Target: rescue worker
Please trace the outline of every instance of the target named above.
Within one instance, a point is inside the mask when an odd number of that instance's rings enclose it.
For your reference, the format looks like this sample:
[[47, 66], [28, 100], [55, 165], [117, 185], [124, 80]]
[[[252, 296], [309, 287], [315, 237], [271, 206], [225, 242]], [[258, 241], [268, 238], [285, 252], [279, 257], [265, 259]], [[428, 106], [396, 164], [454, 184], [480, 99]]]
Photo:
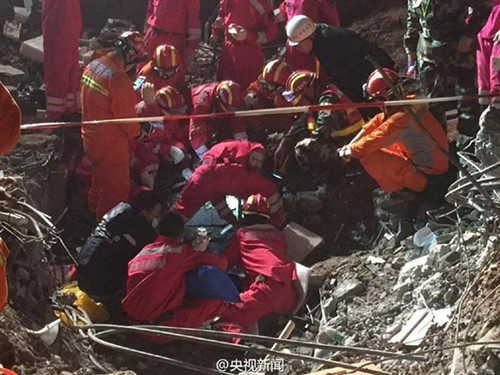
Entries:
[[[287, 23], [294, 15], [304, 15], [308, 17], [315, 23], [323, 23], [334, 26], [340, 26], [340, 22], [335, 0], [292, 0], [290, 1], [284, 1], [280, 4], [279, 8], [275, 10], [277, 21]], [[311, 54], [301, 52], [290, 46], [287, 42], [286, 47], [285, 59], [294, 70], [304, 69], [314, 71], [314, 67], [317, 59]]]
[[309, 17], [302, 15], [296, 15], [287, 23], [286, 30], [289, 45], [306, 54], [314, 54], [317, 58], [329, 81], [335, 83], [339, 89], [355, 102], [364, 102], [362, 87], [373, 68], [370, 62], [366, 60], [364, 56], [371, 55], [382, 67], [394, 68], [394, 62], [387, 54], [373, 43], [366, 41], [358, 35], [350, 30], [321, 23], [314, 23]]
[[[5, 86], [0, 81], [0, 133], [2, 136], [0, 139], [0, 155], [10, 152], [14, 148], [17, 143], [19, 136], [21, 121], [21, 113], [18, 106]], [[4, 242], [0, 237], [0, 313], [7, 303], [8, 292], [5, 271], [6, 263], [9, 250]]]
[[218, 65], [217, 80], [231, 80], [236, 82], [244, 89], [259, 76], [260, 70], [264, 63], [264, 56], [261, 45], [272, 40], [276, 31], [276, 24], [272, 6], [270, 0], [222, 0], [220, 4], [218, 19], [213, 23], [212, 40], [219, 40], [224, 33], [224, 41]]
[[77, 278], [80, 289], [84, 291], [97, 302], [102, 302], [111, 315], [119, 315], [121, 298], [125, 295], [125, 286], [127, 275], [127, 263], [147, 244], [153, 241], [155, 237], [155, 228], [157, 227], [162, 207], [162, 200], [159, 195], [151, 191], [141, 191], [129, 203], [121, 202], [106, 214], [83, 245], [77, 256]]
[[230, 304], [214, 328], [235, 333], [243, 332], [250, 326], [265, 316], [271, 314], [286, 314], [291, 313], [298, 303], [297, 292], [291, 282], [297, 278], [294, 264], [287, 256], [287, 245], [283, 234], [270, 223], [270, 207], [266, 198], [260, 194], [249, 195], [243, 206], [243, 217], [242, 226], [234, 235], [224, 253], [228, 261], [229, 267], [238, 266], [242, 269], [245, 275], [243, 282], [243, 291], [240, 295], [241, 303]]
[[[145, 33], [145, 41], [148, 58], [152, 57], [156, 48], [161, 45], [167, 44], [175, 47], [183, 58], [184, 63], [184, 67], [188, 67], [193, 58], [201, 36], [200, 22], [199, 17], [200, 5], [198, 0], [149, 0], [147, 15], [147, 29]], [[184, 77], [185, 70], [181, 72]]]
[[[238, 110], [243, 104], [243, 94], [240, 85], [232, 81], [223, 81], [208, 83], [196, 86], [191, 89], [192, 113], [196, 115], [201, 114], [230, 112]], [[192, 147], [200, 157], [207, 151], [211, 144], [215, 142], [233, 137], [235, 139], [247, 139], [244, 120], [241, 118], [231, 118], [201, 119], [190, 119], [189, 137]]]
[[62, 116], [76, 113], [78, 109], [78, 92], [81, 73], [79, 65], [79, 38], [82, 28], [79, 0], [43, 0], [42, 5], [42, 26], [44, 58], [43, 62], [46, 100], [46, 118], [55, 119]]
[[[477, 78], [479, 94], [485, 94], [500, 95], [500, 71], [494, 65], [493, 58], [500, 58], [500, 0], [491, 0], [493, 7], [487, 22], [477, 36], [479, 44], [479, 48], [476, 55], [478, 72]], [[476, 156], [481, 162], [484, 168], [496, 163], [499, 159], [498, 150], [500, 150], [497, 139], [498, 129], [498, 125], [500, 122], [500, 97], [492, 98], [479, 98], [479, 104], [485, 108], [480, 117], [479, 124], [479, 130], [475, 142], [475, 152]], [[500, 174], [496, 169], [489, 172], [495, 175]]]
[[[417, 66], [421, 82], [428, 97], [443, 97], [450, 94], [448, 88], [455, 87], [455, 95], [472, 95], [476, 93], [475, 78], [475, 59], [474, 52], [476, 48], [474, 39], [488, 16], [489, 7], [488, 0], [446, 0], [442, 1], [430, 0], [408, 0], [407, 29], [404, 38], [404, 44], [408, 59], [408, 74], [412, 75]], [[468, 139], [476, 134], [478, 127], [478, 106], [476, 101], [462, 101], [457, 104], [458, 116], [458, 123], [457, 128], [459, 135], [456, 143], [460, 148], [464, 146]], [[447, 108], [446, 103], [438, 103], [430, 107], [433, 114], [442, 124], [446, 129], [446, 117], [445, 112]], [[469, 17], [469, 7], [473, 9]]]
[[[148, 136], [143, 139], [138, 139], [134, 141], [134, 151], [131, 164], [133, 172], [138, 176], [142, 185], [150, 187], [152, 190], [158, 168], [161, 162], [171, 162], [182, 167], [182, 174], [187, 179], [191, 174], [189, 167], [191, 158], [188, 149], [188, 127], [185, 120], [170, 120], [157, 123], [147, 123], [142, 126], [148, 128]], [[153, 103], [148, 105], [143, 101], [138, 104], [136, 108], [139, 117], [143, 117], [173, 115], [179, 115], [186, 114], [187, 107], [184, 101], [183, 95], [175, 87], [169, 86], [165, 86], [156, 92], [153, 99]]]
[[189, 92], [185, 83], [185, 70], [181, 55], [175, 47], [170, 45], [160, 45], [155, 50], [151, 59], [140, 71], [134, 83], [134, 90], [140, 94], [142, 85], [146, 82], [152, 83], [154, 87], [154, 92], [155, 92], [166, 86], [172, 86], [182, 91], [182, 92], [186, 99], [189, 97]]
[[[185, 298], [185, 273], [202, 265], [212, 265], [224, 271], [227, 267], [227, 260], [221, 255], [195, 250], [191, 245], [184, 243], [184, 220], [177, 212], [167, 212], [162, 217], [159, 224], [159, 236], [128, 263], [127, 293], [121, 302], [131, 324], [147, 324], [199, 328], [205, 321], [213, 318], [223, 311], [224, 307], [223, 301], [216, 299], [192, 298]], [[160, 342], [166, 342], [172, 340], [164, 337], [147, 336], [151, 341]]]
[[270, 205], [271, 222], [276, 228], [281, 228], [282, 220], [282, 202], [275, 184], [260, 175], [263, 164], [265, 150], [261, 144], [241, 140], [239, 141], [227, 141], [217, 144], [204, 154], [199, 165], [194, 171], [184, 187], [178, 200], [173, 208], [182, 215], [186, 220], [194, 216], [197, 212], [207, 201], [211, 202], [221, 217], [229, 223], [236, 224], [236, 219], [227, 205], [225, 199], [225, 195], [232, 195], [243, 200], [252, 194], [259, 193], [266, 197]]
[[[286, 107], [290, 104], [283, 98], [282, 94], [285, 89], [286, 82], [292, 71], [286, 62], [280, 58], [269, 62], [265, 65], [261, 74], [256, 81], [252, 82], [245, 92], [244, 99], [245, 108], [246, 110]], [[265, 142], [267, 137], [266, 130], [268, 133], [277, 132], [287, 132], [293, 120], [293, 116], [287, 115], [265, 115], [267, 116], [249, 117], [245, 119], [247, 130], [250, 139]]]
[[[448, 170], [448, 159], [418, 126], [405, 111], [398, 107], [383, 108], [383, 112], [378, 114], [367, 123], [352, 143], [346, 145], [338, 150], [339, 156], [347, 162], [352, 158], [358, 159], [366, 171], [378, 184], [383, 192], [391, 194], [385, 194], [386, 198], [394, 199], [398, 196], [408, 196], [414, 201], [417, 193], [423, 192], [432, 176], [444, 175]], [[399, 78], [396, 72], [388, 69], [383, 70], [396, 87], [397, 93], [392, 90], [379, 71], [374, 71], [367, 80], [366, 90], [368, 95], [375, 100], [393, 100], [399, 96], [404, 95]], [[417, 105], [412, 107], [422, 124], [443, 149], [448, 150], [447, 137], [439, 123], [424, 105]], [[401, 208], [407, 216], [400, 221], [399, 233], [395, 241], [403, 239], [412, 231], [413, 227], [411, 220], [414, 215], [408, 201], [405, 206]], [[380, 202], [385, 198], [381, 197]]]
[[[92, 61], [85, 69], [82, 77], [81, 88], [82, 117], [83, 121], [94, 120], [101, 120], [117, 118], [135, 118], [136, 114], [134, 107], [137, 101], [132, 84], [126, 73], [143, 59], [143, 37], [137, 32], [125, 32], [117, 41], [116, 46], [112, 51], [102, 58]], [[119, 202], [128, 200], [130, 183], [129, 161], [129, 140], [139, 135], [139, 125], [135, 123], [116, 124], [83, 125], [81, 130], [85, 153], [92, 163], [92, 184], [89, 194], [89, 206], [94, 209], [98, 220]]]

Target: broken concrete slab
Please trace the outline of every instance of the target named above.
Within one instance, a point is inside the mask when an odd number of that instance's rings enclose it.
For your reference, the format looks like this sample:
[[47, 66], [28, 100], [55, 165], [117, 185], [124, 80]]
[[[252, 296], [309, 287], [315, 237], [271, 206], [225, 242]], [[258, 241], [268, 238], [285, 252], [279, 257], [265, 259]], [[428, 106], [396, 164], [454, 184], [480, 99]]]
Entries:
[[296, 262], [300, 262], [306, 258], [309, 254], [323, 242], [323, 238], [294, 222], [290, 222], [283, 230], [283, 234], [287, 244], [287, 254], [290, 259]]
[[365, 285], [360, 281], [356, 279], [349, 279], [343, 281], [337, 286], [333, 292], [333, 296], [337, 301], [341, 301], [346, 299], [350, 297], [358, 296], [364, 293], [366, 289]]
[[411, 277], [412, 273], [414, 273], [417, 268], [422, 267], [428, 264], [429, 260], [429, 256], [427, 255], [413, 260], [407, 263], [401, 268], [398, 281], [398, 284], [403, 284], [406, 280], [407, 279]]
[[20, 38], [20, 34], [22, 26], [22, 24], [18, 22], [12, 21], [7, 21], [3, 26], [3, 35], [7, 38], [12, 39], [18, 41]]
[[31, 13], [31, 8], [19, 7], [14, 7], [14, 21], [22, 24], [26, 22], [28, 20]]
[[6, 85], [11, 85], [16, 86], [23, 81], [26, 77], [26, 73], [23, 71], [9, 65], [4, 65], [0, 64], [0, 75], [2, 82]]
[[[335, 367], [337, 368], [333, 368], [309, 373], [306, 375], [340, 375], [348, 373], [351, 373], [351, 375], [364, 375], [369, 373], [361, 370], [360, 370], [353, 373], [348, 369], [343, 367]], [[366, 365], [365, 368], [371, 370], [380, 371], [380, 368], [375, 365], [371, 364], [370, 365]], [[358, 367], [363, 365], [367, 363], [368, 362], [361, 362], [359, 363], [354, 363], [353, 365]]]
[[21, 45], [20, 49], [20, 53], [25, 57], [34, 61], [41, 63], [43, 63], [43, 36], [38, 36], [38, 37], [24, 41]]
[[307, 213], [317, 213], [323, 210], [323, 204], [318, 195], [316, 191], [303, 191], [297, 193], [297, 200], [299, 208], [303, 211]]

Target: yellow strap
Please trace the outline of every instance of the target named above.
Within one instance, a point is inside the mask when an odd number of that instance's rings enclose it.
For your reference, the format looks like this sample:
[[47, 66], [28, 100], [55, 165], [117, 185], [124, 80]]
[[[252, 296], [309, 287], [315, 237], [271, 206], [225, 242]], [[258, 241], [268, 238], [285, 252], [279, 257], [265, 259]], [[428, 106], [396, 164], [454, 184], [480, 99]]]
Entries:
[[332, 131], [331, 136], [333, 138], [341, 137], [346, 136], [359, 131], [362, 127], [364, 124], [364, 120], [360, 119], [362, 120], [359, 121], [355, 124], [349, 126], [349, 127], [340, 130], [334, 131]]

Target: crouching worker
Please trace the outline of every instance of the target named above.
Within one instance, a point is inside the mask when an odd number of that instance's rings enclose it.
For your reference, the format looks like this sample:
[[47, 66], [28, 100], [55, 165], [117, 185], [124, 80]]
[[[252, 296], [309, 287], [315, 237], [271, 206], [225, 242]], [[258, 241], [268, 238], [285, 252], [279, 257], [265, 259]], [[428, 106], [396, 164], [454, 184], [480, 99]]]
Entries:
[[[180, 214], [173, 212], [167, 212], [161, 217], [159, 225], [159, 234], [155, 241], [144, 248], [128, 265], [127, 292], [122, 301], [122, 306], [128, 317], [131, 324], [146, 324], [198, 328], [206, 321], [211, 319], [220, 314], [224, 308], [224, 302], [220, 299], [198, 298], [185, 298], [186, 286], [186, 272], [203, 265], [211, 265], [225, 271], [228, 262], [223, 256], [196, 250], [190, 245], [183, 242], [184, 232], [184, 221]], [[151, 341], [160, 342], [166, 342], [171, 340], [165, 337], [147, 336]]]
[[[348, 162], [352, 158], [358, 159], [368, 174], [372, 176], [381, 188], [382, 192], [375, 200], [375, 206], [382, 209], [400, 215], [390, 221], [397, 221], [399, 226], [396, 238], [397, 243], [414, 232], [412, 220], [415, 214], [417, 194], [432, 186], [436, 180], [434, 176], [444, 175], [448, 170], [448, 158], [440, 152], [434, 142], [430, 139], [401, 107], [392, 107], [388, 108], [384, 106], [383, 111], [371, 119], [363, 128], [354, 141], [338, 150], [339, 156]], [[424, 105], [414, 105], [412, 109], [426, 130], [443, 149], [448, 150], [447, 138], [440, 124]], [[366, 86], [367, 93], [372, 99], [384, 101], [397, 99], [398, 94], [392, 91], [387, 83], [378, 71], [374, 71], [368, 78]], [[403, 92], [397, 72], [384, 68], [386, 74], [395, 86], [395, 90], [402, 96]]]
[[225, 195], [232, 195], [244, 200], [252, 194], [260, 193], [267, 198], [270, 205], [271, 223], [277, 227], [281, 227], [283, 213], [281, 197], [275, 184], [268, 180], [260, 174], [264, 162], [265, 152], [264, 147], [258, 143], [242, 140], [238, 141], [227, 141], [217, 144], [204, 154], [199, 165], [188, 180], [182, 191], [178, 200], [173, 208], [187, 220], [193, 217], [200, 208], [208, 201], [212, 202], [220, 217], [232, 224], [236, 224], [236, 219], [227, 205], [225, 199]]
[[240, 294], [241, 303], [230, 304], [218, 323], [215, 327], [220, 330], [239, 333], [244, 331], [250, 326], [268, 314], [290, 314], [296, 306], [298, 301], [297, 291], [292, 285], [292, 281], [297, 278], [294, 264], [287, 256], [287, 249], [285, 239], [282, 233], [269, 223], [270, 209], [267, 199], [259, 194], [249, 196], [243, 207], [243, 217], [242, 228], [237, 231], [224, 253], [230, 266], [240, 266], [245, 273], [244, 286], [246, 290]]
[[102, 302], [112, 318], [119, 318], [121, 314], [120, 302], [124, 295], [127, 276], [127, 264], [147, 244], [153, 241], [155, 237], [155, 231], [162, 208], [162, 201], [159, 195], [150, 191], [141, 191], [129, 203], [121, 202], [106, 214], [82, 247], [77, 257], [78, 264], [77, 271], [77, 277], [79, 288], [84, 291], [97, 302]]

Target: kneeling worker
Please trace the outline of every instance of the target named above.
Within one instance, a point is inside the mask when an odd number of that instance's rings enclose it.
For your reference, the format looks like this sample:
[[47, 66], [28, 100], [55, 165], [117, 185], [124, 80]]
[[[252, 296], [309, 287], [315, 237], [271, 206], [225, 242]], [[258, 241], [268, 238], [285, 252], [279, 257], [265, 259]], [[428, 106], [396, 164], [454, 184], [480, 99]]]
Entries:
[[[363, 128], [360, 134], [356, 137], [357, 141], [344, 146], [338, 150], [339, 156], [348, 162], [352, 158], [359, 159], [364, 168], [376, 181], [383, 192], [390, 193], [390, 199], [394, 201], [397, 195], [400, 201], [403, 195], [415, 198], [416, 193], [424, 191], [428, 183], [430, 177], [445, 174], [449, 166], [447, 157], [440, 151], [429, 137], [401, 107], [394, 107], [388, 108], [384, 106], [383, 111], [371, 119]], [[411, 107], [426, 130], [443, 149], [448, 150], [447, 138], [440, 124], [424, 105], [416, 105]], [[396, 95], [378, 71], [374, 71], [367, 79], [366, 90], [371, 99], [384, 101], [396, 99]], [[399, 231], [396, 242], [411, 234], [412, 226], [411, 220], [415, 213], [405, 212], [406, 217], [401, 218], [399, 222]], [[384, 67], [384, 72], [392, 81], [401, 96], [404, 95], [397, 73]], [[407, 211], [411, 205], [404, 204], [399, 213], [403, 215], [404, 207]]]

